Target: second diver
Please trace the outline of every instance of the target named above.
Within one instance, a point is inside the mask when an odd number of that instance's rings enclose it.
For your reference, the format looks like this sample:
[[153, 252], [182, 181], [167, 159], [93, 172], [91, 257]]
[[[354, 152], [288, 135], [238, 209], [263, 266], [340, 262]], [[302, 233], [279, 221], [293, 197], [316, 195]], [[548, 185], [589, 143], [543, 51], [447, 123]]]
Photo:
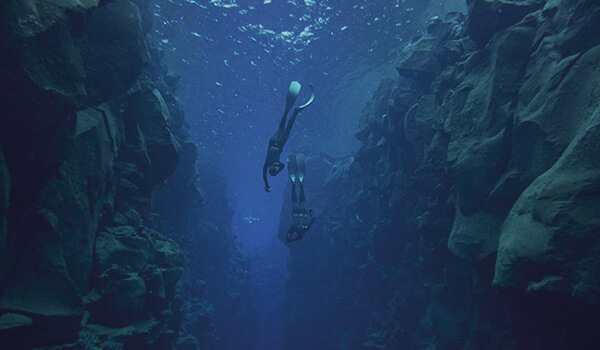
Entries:
[[311, 96], [307, 102], [300, 106], [295, 108], [293, 113], [288, 122], [287, 120], [287, 116], [291, 108], [295, 102], [301, 89], [300, 82], [292, 81], [288, 90], [285, 109], [277, 131], [271, 138], [268, 145], [267, 155], [263, 167], [263, 179], [265, 186], [265, 191], [270, 193], [271, 189], [268, 182], [267, 173], [272, 176], [276, 176], [283, 170], [285, 166], [280, 160], [280, 156], [284, 145], [288, 139], [294, 122], [299, 112], [306, 108], [313, 102], [315, 97], [313, 84], [309, 84], [311, 91]]
[[[304, 180], [305, 174], [305, 156], [301, 153], [297, 155], [290, 154], [288, 158], [288, 170], [291, 183], [292, 212], [292, 224], [287, 233], [285, 238], [286, 242], [292, 242], [300, 240], [304, 237], [305, 233], [310, 229], [315, 219], [312, 209], [307, 209], [305, 205]], [[296, 184], [299, 183], [299, 199], [296, 192]]]

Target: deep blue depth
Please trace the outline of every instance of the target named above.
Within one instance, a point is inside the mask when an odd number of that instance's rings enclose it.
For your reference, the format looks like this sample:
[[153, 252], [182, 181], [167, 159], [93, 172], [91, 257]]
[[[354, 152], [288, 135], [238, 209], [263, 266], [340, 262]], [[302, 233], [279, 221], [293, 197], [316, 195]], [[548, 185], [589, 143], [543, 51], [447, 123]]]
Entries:
[[[294, 79], [306, 86], [298, 101], [304, 100], [308, 83], [314, 84], [317, 96], [315, 103], [301, 113], [294, 126], [291, 137], [283, 150], [282, 162], [290, 152], [324, 152], [336, 156], [348, 154], [359, 145], [353, 135], [361, 110], [382, 78], [397, 76], [393, 69], [394, 59], [414, 24], [410, 19], [415, 6], [424, 6], [420, 1], [274, 1], [267, 4], [257, 1], [243, 5], [230, 1], [214, 1], [160, 2], [155, 7], [156, 19], [154, 35], [160, 36], [171, 69], [181, 75], [182, 84], [178, 94], [184, 106], [191, 136], [203, 148], [217, 156], [227, 179], [229, 195], [234, 210], [233, 229], [248, 250], [270, 242], [276, 235], [282, 200], [282, 192], [287, 180], [286, 170], [275, 178], [270, 177], [273, 191], [267, 194], [263, 189], [261, 174], [268, 141], [276, 129], [282, 114], [288, 85]], [[261, 220], [250, 223], [242, 218], [250, 216]]]

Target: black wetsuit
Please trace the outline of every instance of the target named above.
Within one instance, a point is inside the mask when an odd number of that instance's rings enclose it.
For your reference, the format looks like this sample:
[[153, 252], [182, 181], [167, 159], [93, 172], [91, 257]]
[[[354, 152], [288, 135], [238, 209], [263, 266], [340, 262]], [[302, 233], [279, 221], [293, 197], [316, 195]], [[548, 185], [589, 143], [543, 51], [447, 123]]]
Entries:
[[263, 180], [265, 184], [265, 191], [269, 193], [271, 189], [268, 182], [267, 171], [272, 176], [278, 175], [286, 166], [280, 161], [280, 157], [284, 145], [287, 141], [296, 118], [302, 109], [300, 108], [295, 108], [293, 113], [286, 125], [287, 113], [288, 115], [289, 110], [285, 111], [280, 122], [279, 129], [270, 139], [268, 147], [267, 154], [263, 168]]
[[292, 224], [286, 235], [286, 242], [292, 242], [300, 240], [304, 237], [305, 233], [310, 229], [315, 220], [312, 209], [305, 209], [305, 198], [303, 185], [300, 183], [300, 197], [299, 201], [296, 192], [296, 184], [292, 182], [292, 203], [293, 207], [292, 212]]

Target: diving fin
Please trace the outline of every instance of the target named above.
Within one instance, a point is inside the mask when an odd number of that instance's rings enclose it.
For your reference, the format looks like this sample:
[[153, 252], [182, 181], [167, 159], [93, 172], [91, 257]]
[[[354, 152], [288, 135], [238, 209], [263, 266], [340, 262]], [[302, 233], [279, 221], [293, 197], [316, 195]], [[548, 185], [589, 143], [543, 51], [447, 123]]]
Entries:
[[311, 96], [307, 102], [300, 106], [295, 109], [299, 110], [302, 110], [307, 107], [314, 101], [315, 97], [315, 93], [314, 86], [311, 84], [309, 84], [309, 87], [311, 91]]
[[289, 176], [291, 183], [295, 183], [296, 182], [297, 174], [297, 167], [296, 162], [297, 164], [296, 155], [294, 154], [290, 154], [287, 159]]
[[304, 182], [305, 174], [305, 157], [303, 153], [301, 153], [296, 156], [295, 157], [297, 168], [297, 174], [299, 183], [303, 183]]
[[285, 112], [287, 115], [287, 113], [291, 108], [295, 102], [301, 89], [301, 84], [296, 81], [292, 81], [290, 84], [287, 95], [286, 102]]

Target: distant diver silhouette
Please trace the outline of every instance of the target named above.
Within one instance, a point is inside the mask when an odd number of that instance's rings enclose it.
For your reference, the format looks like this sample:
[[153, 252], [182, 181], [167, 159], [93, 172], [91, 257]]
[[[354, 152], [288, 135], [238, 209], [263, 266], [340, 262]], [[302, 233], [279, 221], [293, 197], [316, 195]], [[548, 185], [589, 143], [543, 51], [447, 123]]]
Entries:
[[[288, 167], [289, 177], [292, 184], [292, 224], [286, 235], [286, 242], [292, 242], [300, 240], [304, 237], [305, 233], [309, 230], [314, 222], [313, 210], [305, 208], [304, 177], [305, 179], [305, 156], [301, 153], [296, 156], [295, 154], [290, 154], [287, 161], [288, 163]], [[296, 183], [299, 183], [299, 200], [296, 191]]]
[[270, 193], [271, 189], [268, 182], [267, 174], [267, 170], [270, 176], [277, 176], [284, 168], [284, 164], [280, 162], [280, 157], [284, 145], [287, 141], [290, 135], [291, 129], [298, 114], [312, 103], [315, 97], [314, 88], [313, 84], [309, 84], [311, 91], [311, 96], [307, 102], [300, 106], [295, 108], [293, 113], [286, 125], [287, 115], [295, 102], [301, 89], [301, 84], [293, 80], [289, 87], [286, 100], [286, 104], [284, 113], [280, 122], [278, 131], [273, 135], [269, 141], [266, 159], [263, 168], [263, 178], [265, 185], [265, 191]]

